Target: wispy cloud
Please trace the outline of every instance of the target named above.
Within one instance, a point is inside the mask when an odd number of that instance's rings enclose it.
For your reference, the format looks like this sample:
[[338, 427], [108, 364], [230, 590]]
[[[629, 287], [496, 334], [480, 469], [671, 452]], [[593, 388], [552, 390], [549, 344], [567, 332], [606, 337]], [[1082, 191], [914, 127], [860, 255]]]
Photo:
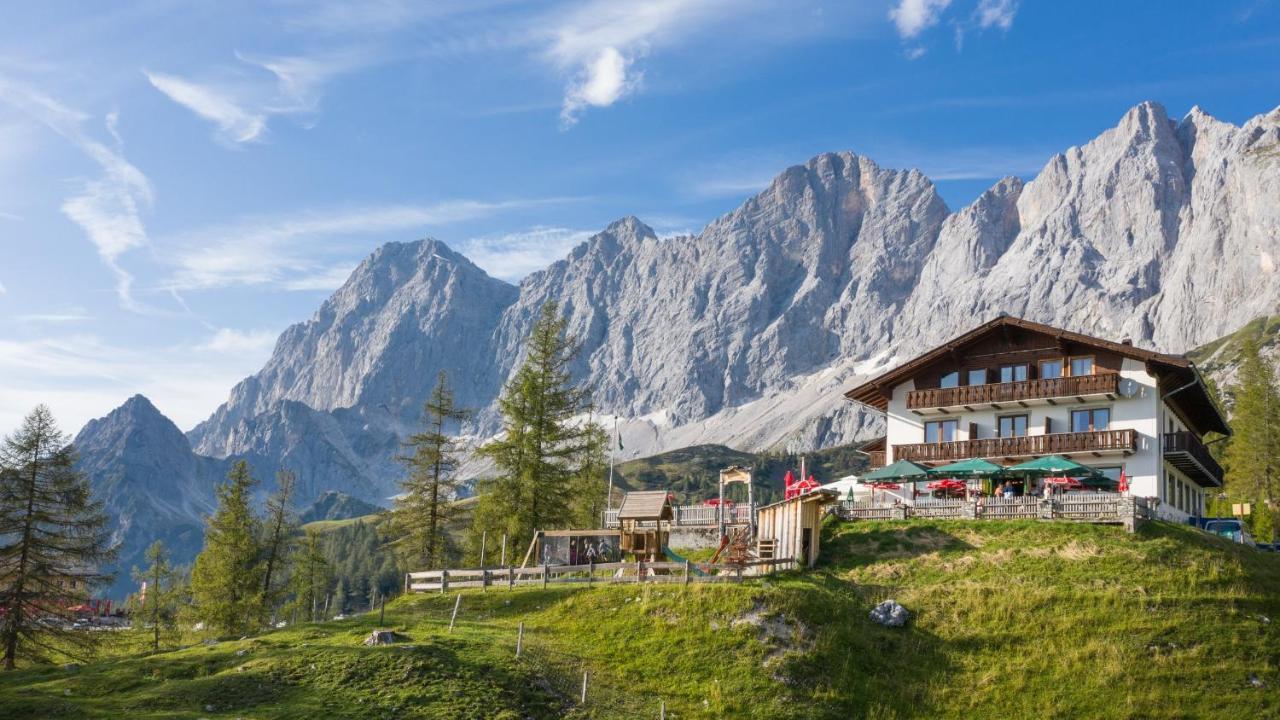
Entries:
[[62, 324], [86, 321], [92, 319], [83, 308], [75, 307], [60, 312], [50, 313], [20, 314], [14, 318], [20, 322], [27, 324]]
[[975, 12], [975, 19], [981, 29], [996, 27], [1006, 31], [1011, 29], [1018, 7], [1018, 0], [981, 0]]
[[268, 330], [261, 330], [243, 331], [230, 328], [218, 328], [210, 339], [199, 345], [198, 349], [221, 353], [239, 354], [250, 353], [257, 355], [262, 355], [269, 352], [274, 346], [279, 333]]
[[260, 56], [237, 52], [236, 57], [240, 64], [231, 79], [199, 81], [161, 72], [143, 71], [150, 83], [171, 100], [216, 126], [216, 137], [232, 146], [262, 140], [265, 136], [272, 116], [305, 116], [316, 112], [323, 86], [335, 77], [363, 66], [371, 60], [369, 55], [352, 51], [326, 55], [306, 56]]
[[897, 4], [890, 9], [889, 18], [893, 21], [899, 35], [904, 39], [912, 39], [921, 34], [924, 30], [937, 24], [940, 16], [950, 4], [952, 0], [898, 0]]
[[100, 258], [116, 277], [116, 293], [122, 306], [132, 311], [145, 311], [145, 307], [136, 301], [131, 292], [133, 277], [121, 264], [120, 257], [130, 250], [146, 246], [148, 241], [142, 215], [153, 203], [152, 187], [146, 176], [126, 159], [121, 138], [116, 130], [117, 117], [113, 112], [105, 117], [105, 127], [115, 143], [111, 147], [91, 137], [82, 127], [88, 116], [65, 106], [50, 96], [0, 77], [0, 99], [5, 100], [69, 141], [94, 161], [103, 173], [100, 177], [79, 181], [80, 192], [64, 201], [61, 208], [65, 215], [80, 226], [97, 249]]
[[594, 231], [578, 230], [560, 227], [535, 227], [525, 231], [474, 238], [460, 243], [459, 248], [468, 258], [491, 275], [512, 282], [518, 281], [533, 272], [544, 269], [552, 263], [565, 257], [572, 249], [592, 236]]
[[235, 285], [271, 285], [294, 290], [333, 289], [345, 279], [344, 269], [352, 268], [352, 253], [364, 254], [365, 247], [353, 248], [349, 238], [387, 232], [425, 232], [430, 228], [540, 205], [569, 201], [565, 198], [489, 202], [470, 200], [457, 200], [428, 205], [383, 206], [322, 213], [306, 213], [274, 218], [252, 218], [230, 225], [204, 229], [176, 238], [172, 244], [179, 248], [169, 260], [176, 268], [165, 285], [181, 290], [214, 288]]

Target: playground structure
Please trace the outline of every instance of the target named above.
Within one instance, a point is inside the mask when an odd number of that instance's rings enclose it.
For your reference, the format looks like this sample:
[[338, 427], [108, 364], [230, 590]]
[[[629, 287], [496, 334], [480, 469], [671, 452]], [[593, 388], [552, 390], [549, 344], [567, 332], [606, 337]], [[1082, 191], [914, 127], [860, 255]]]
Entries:
[[[702, 519], [698, 532], [707, 543], [691, 547], [716, 548], [709, 562], [697, 562], [684, 558], [669, 546], [673, 525], [679, 530], [678, 514], [683, 508], [673, 508], [671, 494], [665, 490], [628, 492], [619, 508], [604, 515], [606, 528], [536, 531], [519, 566], [487, 568], [472, 569], [438, 570], [405, 574], [405, 591], [445, 592], [450, 588], [530, 585], [571, 582], [702, 582], [735, 581], [784, 569], [811, 566], [817, 559], [821, 519], [826, 505], [839, 501], [837, 492], [821, 489], [811, 477], [796, 483], [791, 473], [784, 500], [755, 509], [751, 467], [733, 466], [720, 470], [717, 497], [697, 509], [715, 514]], [[747, 486], [747, 506], [735, 506], [725, 498], [727, 489], [739, 483]], [[506, 555], [506, 537], [502, 539], [504, 566]]]

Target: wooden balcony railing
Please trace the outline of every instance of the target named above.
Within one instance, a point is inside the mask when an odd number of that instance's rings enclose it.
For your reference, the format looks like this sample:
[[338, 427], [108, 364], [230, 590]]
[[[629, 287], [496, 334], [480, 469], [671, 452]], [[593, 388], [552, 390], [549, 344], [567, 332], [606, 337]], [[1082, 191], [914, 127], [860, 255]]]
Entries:
[[1119, 373], [1099, 373], [1097, 374], [1014, 382], [914, 390], [909, 392], [907, 398], [907, 409], [914, 409], [973, 406], [1007, 403], [1037, 399], [1071, 398], [1093, 395], [1117, 395], [1120, 377]]
[[1224, 473], [1220, 465], [1201, 441], [1191, 432], [1182, 431], [1163, 434], [1163, 454], [1166, 460], [1197, 482], [1202, 485], [1222, 485]]
[[867, 454], [869, 458], [868, 465], [869, 469], [875, 469], [886, 466], [886, 452], [882, 450], [880, 451], [868, 451]]
[[918, 462], [936, 462], [975, 458], [1025, 457], [1085, 452], [1125, 451], [1130, 452], [1136, 450], [1137, 432], [1132, 429], [1073, 433], [1061, 433], [1003, 438], [992, 438], [949, 442], [894, 445], [894, 460], [906, 459]]

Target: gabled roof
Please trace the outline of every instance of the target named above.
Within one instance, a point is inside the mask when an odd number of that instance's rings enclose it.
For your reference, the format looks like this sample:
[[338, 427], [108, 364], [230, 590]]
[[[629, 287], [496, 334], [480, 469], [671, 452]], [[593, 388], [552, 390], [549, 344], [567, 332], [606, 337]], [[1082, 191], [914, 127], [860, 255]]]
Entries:
[[675, 516], [670, 504], [668, 492], [664, 490], [657, 491], [646, 491], [630, 492], [625, 495], [618, 514], [618, 520], [635, 520], [640, 521], [671, 520]]
[[1173, 384], [1167, 391], [1190, 385], [1171, 398], [1182, 411], [1183, 419], [1201, 434], [1211, 431], [1230, 435], [1230, 429], [1223, 414], [1194, 364], [1186, 356], [1162, 353], [1137, 347], [1128, 343], [1115, 342], [1007, 315], [1001, 315], [846, 392], [846, 398], [882, 412], [886, 411], [893, 388], [933, 363], [943, 359], [967, 345], [1003, 328], [1012, 327], [1046, 335], [1063, 341], [1092, 347], [1146, 363], [1148, 372]]

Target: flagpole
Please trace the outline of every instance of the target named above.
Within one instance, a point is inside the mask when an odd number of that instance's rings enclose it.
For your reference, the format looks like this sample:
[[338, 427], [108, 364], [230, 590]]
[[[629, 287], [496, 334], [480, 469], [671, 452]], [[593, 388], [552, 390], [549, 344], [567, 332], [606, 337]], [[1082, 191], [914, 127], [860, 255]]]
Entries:
[[614, 419], [614, 436], [611, 440], [610, 445], [610, 460], [608, 484], [608, 489], [606, 501], [607, 510], [612, 510], [612, 493], [614, 478], [614, 463], [616, 452], [614, 445], [617, 441], [618, 436], [617, 425], [617, 417], [615, 414]]

